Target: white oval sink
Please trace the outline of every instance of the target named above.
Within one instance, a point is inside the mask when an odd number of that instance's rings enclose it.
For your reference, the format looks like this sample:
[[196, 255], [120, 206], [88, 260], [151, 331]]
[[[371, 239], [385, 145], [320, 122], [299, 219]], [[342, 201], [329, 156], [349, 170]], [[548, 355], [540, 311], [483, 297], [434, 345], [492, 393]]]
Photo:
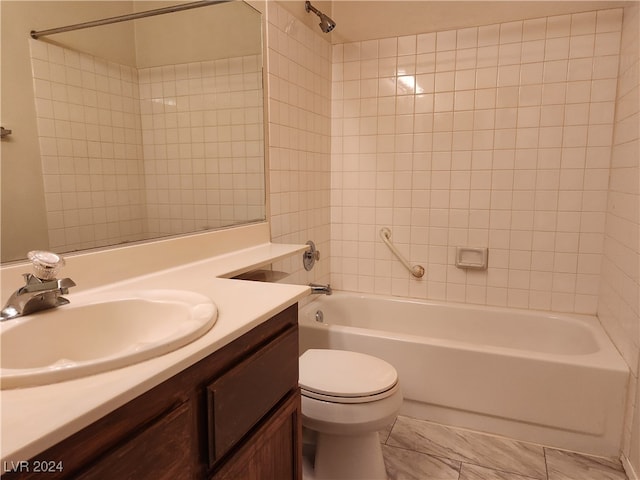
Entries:
[[48, 384], [119, 368], [164, 354], [188, 344], [206, 333], [217, 321], [217, 307], [208, 297], [192, 292], [176, 290], [143, 290], [131, 292], [110, 292], [88, 296], [83, 300], [74, 301], [69, 305], [40, 312], [2, 323], [0, 335], [0, 376], [2, 389]]

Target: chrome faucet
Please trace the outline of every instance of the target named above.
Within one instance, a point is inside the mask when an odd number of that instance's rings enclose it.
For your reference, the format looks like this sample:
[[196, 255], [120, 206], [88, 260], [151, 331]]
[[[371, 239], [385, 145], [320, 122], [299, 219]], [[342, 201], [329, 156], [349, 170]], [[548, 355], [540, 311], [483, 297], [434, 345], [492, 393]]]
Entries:
[[324, 294], [329, 295], [333, 294], [331, 286], [329, 284], [325, 285], [311, 283], [310, 282], [309, 287], [311, 287], [311, 294]]
[[8, 320], [43, 310], [57, 307], [71, 303], [61, 295], [68, 294], [68, 289], [76, 285], [74, 281], [69, 278], [56, 279], [56, 275], [65, 263], [62, 257], [51, 252], [33, 251], [27, 254], [33, 265], [35, 274], [27, 273], [23, 275], [26, 284], [14, 292], [0, 313], [0, 321]]

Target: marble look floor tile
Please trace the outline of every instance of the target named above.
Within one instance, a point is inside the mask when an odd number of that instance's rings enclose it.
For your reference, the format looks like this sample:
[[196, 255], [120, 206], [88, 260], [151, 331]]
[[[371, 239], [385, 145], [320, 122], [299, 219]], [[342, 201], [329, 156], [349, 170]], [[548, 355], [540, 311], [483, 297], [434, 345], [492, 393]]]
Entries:
[[549, 448], [545, 448], [546, 460], [549, 480], [575, 480], [579, 479], [600, 480], [626, 480], [627, 478], [623, 468], [619, 461], [614, 461], [606, 459], [557, 450]]
[[389, 424], [388, 426], [383, 429], [378, 431], [379, 438], [381, 443], [386, 443], [387, 440], [389, 436], [393, 426], [395, 422], [395, 420], [394, 419], [394, 423]]
[[501, 471], [513, 473], [541, 480], [546, 480], [546, 471], [543, 448], [539, 446], [464, 430], [452, 429], [439, 425], [400, 416], [395, 423], [388, 440], [386, 444], [412, 450], [427, 454], [473, 464]]
[[417, 452], [384, 445], [383, 452], [386, 469], [390, 480], [458, 480], [460, 467], [460, 462], [454, 461], [444, 458], [435, 457]]
[[532, 477], [524, 476], [512, 473], [500, 471], [470, 464], [463, 463], [461, 467], [459, 480], [532, 480]]

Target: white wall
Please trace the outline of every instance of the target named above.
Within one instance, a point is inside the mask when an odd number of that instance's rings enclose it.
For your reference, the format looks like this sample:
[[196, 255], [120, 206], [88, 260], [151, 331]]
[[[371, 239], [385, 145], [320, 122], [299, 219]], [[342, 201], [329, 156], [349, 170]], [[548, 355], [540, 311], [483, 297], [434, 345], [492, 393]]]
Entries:
[[598, 307], [598, 317], [628, 364], [632, 374], [630, 384], [623, 451], [632, 464], [636, 474], [640, 474], [640, 390], [638, 386], [640, 347], [640, 283], [639, 278], [640, 252], [640, 119], [640, 58], [639, 43], [640, 7], [637, 3], [624, 9], [614, 132], [611, 163], [601, 283]]
[[269, 180], [270, 218], [273, 242], [303, 244], [308, 240], [313, 240], [321, 253], [321, 259], [310, 273], [302, 269], [302, 258], [298, 257], [274, 264], [273, 268], [294, 274], [285, 281], [301, 283], [329, 281], [330, 249], [329, 240], [330, 132], [331, 64], [331, 46], [320, 31], [311, 30], [275, 2], [269, 2], [267, 12], [267, 35], [269, 152]]
[[[331, 37], [305, 28], [288, 13], [269, 3], [269, 62], [272, 237], [276, 240], [299, 242], [311, 237], [327, 250], [325, 234], [331, 229], [331, 276], [323, 263], [315, 275], [339, 288], [478, 303], [597, 313], [633, 372], [623, 451], [637, 473], [640, 469], [640, 420], [637, 382], [639, 366], [638, 269], [638, 6], [621, 9], [527, 20], [467, 29], [336, 45], [329, 64], [326, 49]], [[452, 247], [458, 243], [485, 244], [491, 248], [489, 272], [462, 272], [452, 267]], [[409, 280], [407, 273], [378, 240], [378, 227], [392, 226], [395, 240], [411, 261], [424, 263], [428, 271], [424, 281]], [[325, 217], [328, 207], [328, 140], [331, 144], [331, 222]], [[293, 270], [298, 281], [310, 280], [295, 259], [279, 267]], [[331, 101], [332, 123], [329, 133], [325, 111]], [[324, 92], [332, 70], [331, 94]]]
[[[230, 2], [176, 12], [169, 15], [160, 15], [129, 22], [135, 24], [135, 43], [134, 48], [137, 68], [144, 68], [172, 64], [187, 63], [260, 54], [262, 45], [261, 18], [253, 8], [239, 2]], [[144, 11], [171, 6], [181, 3], [173, 0], [168, 1], [144, 0], [134, 2], [134, 11]]]
[[[338, 289], [472, 303], [591, 314], [596, 313], [605, 216], [622, 13], [621, 8], [338, 45], [333, 46], [332, 147], [332, 280]], [[488, 271], [464, 271], [454, 267], [455, 246], [489, 247]], [[384, 225], [392, 229], [394, 241], [411, 263], [422, 264], [428, 271], [423, 279], [413, 279], [382, 243], [377, 234]]]

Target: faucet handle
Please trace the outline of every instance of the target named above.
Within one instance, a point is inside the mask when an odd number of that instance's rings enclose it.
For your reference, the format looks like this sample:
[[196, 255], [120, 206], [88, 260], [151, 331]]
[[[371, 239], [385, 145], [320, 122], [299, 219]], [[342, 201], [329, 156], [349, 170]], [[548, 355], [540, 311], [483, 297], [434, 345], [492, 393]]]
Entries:
[[34, 275], [41, 280], [51, 280], [55, 279], [58, 273], [65, 265], [65, 261], [63, 257], [57, 254], [51, 252], [38, 250], [36, 251], [30, 251], [27, 256], [32, 263], [34, 271]]

